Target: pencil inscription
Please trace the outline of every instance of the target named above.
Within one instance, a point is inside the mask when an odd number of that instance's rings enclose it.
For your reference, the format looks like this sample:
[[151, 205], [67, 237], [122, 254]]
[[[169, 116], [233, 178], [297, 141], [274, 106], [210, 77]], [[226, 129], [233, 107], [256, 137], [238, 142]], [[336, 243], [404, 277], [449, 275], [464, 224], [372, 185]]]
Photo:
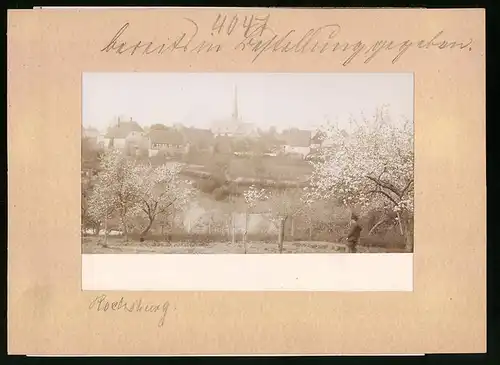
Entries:
[[90, 303], [88, 308], [91, 310], [95, 310], [98, 312], [119, 311], [131, 313], [157, 313], [161, 316], [158, 321], [158, 327], [163, 327], [165, 322], [166, 315], [170, 307], [170, 303], [167, 301], [160, 303], [146, 303], [141, 299], [128, 302], [123, 296], [117, 301], [109, 300], [105, 294], [96, 296]]
[[410, 50], [425, 50], [472, 51], [473, 39], [457, 40], [451, 38], [442, 28], [419, 39], [408, 39], [348, 40], [348, 36], [339, 23], [334, 22], [307, 29], [292, 28], [279, 31], [271, 27], [271, 14], [245, 16], [217, 14], [210, 27], [201, 27], [194, 19], [184, 18], [180, 26], [169, 34], [158, 35], [155, 39], [139, 39], [133, 35], [133, 27], [130, 22], [123, 23], [112, 36], [106, 40], [99, 51], [123, 56], [144, 55], [164, 55], [176, 52], [191, 53], [219, 53], [225, 50], [242, 52], [250, 54], [252, 64], [267, 53], [315, 54], [335, 56], [339, 54], [341, 65], [346, 66], [359, 59], [366, 64], [385, 53], [389, 54], [392, 64], [396, 63]]

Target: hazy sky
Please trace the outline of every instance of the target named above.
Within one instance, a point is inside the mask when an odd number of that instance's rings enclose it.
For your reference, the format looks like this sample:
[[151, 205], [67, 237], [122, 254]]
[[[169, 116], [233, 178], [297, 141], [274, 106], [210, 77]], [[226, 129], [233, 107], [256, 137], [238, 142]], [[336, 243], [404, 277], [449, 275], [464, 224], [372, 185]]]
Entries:
[[262, 73], [84, 73], [83, 78], [82, 102], [84, 127], [92, 126], [102, 130], [116, 117], [132, 118], [143, 126], [158, 123], [170, 124], [179, 123], [208, 129], [214, 119], [230, 118], [232, 112], [235, 86], [238, 90], [238, 108], [243, 120], [252, 122], [264, 130], [273, 125], [280, 129], [291, 127], [312, 129], [324, 123], [327, 118], [347, 127], [349, 115], [358, 116], [362, 111], [367, 115], [373, 114], [378, 105], [387, 104], [393, 121], [403, 118], [413, 120], [413, 74], [321, 73], [268, 74]]

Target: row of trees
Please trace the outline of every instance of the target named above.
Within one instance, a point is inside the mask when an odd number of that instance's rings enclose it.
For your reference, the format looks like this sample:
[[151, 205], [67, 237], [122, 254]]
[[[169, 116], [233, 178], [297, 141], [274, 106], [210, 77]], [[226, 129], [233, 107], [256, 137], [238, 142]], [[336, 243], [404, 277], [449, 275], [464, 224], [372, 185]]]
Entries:
[[[325, 213], [325, 203], [344, 207], [346, 211], [355, 211], [372, 219], [368, 235], [383, 226], [397, 227], [409, 252], [413, 250], [413, 226], [414, 178], [413, 129], [412, 122], [397, 126], [390, 121], [385, 109], [380, 109], [373, 118], [361, 120], [348, 134], [332, 123], [323, 129], [324, 138], [335, 142], [321, 149], [317, 159], [311, 162], [313, 171], [308, 186], [302, 188], [294, 187], [277, 189], [255, 184], [238, 193], [224, 163], [220, 163], [215, 167], [211, 178], [194, 185], [182, 179], [180, 164], [170, 162], [156, 168], [133, 160], [116, 151], [105, 153], [100, 162], [100, 172], [82, 206], [82, 212], [89, 222], [100, 227], [113, 217], [118, 218], [126, 239], [138, 216], [144, 222], [140, 229], [142, 236], [146, 235], [160, 215], [184, 209], [201, 192], [212, 194], [215, 200], [224, 201], [235, 206], [236, 202], [235, 196], [240, 194], [239, 205], [242, 201], [247, 218], [252, 213], [264, 213], [275, 223], [279, 233], [277, 241], [281, 252], [283, 248], [285, 222], [300, 215], [303, 220]], [[247, 233], [243, 237], [246, 252]]]
[[184, 208], [186, 204], [194, 194], [194, 190], [189, 182], [182, 179], [180, 173], [181, 165], [177, 163], [170, 163], [155, 167], [145, 163], [138, 163], [115, 149], [103, 155], [100, 162], [100, 171], [97, 178], [87, 190], [87, 195], [82, 203], [84, 217], [99, 230], [103, 224], [106, 232], [108, 220], [118, 217], [124, 235], [127, 240], [129, 231], [133, 228], [138, 217], [144, 222], [141, 231], [141, 236], [146, 235], [158, 217], [168, 211], [173, 211]]

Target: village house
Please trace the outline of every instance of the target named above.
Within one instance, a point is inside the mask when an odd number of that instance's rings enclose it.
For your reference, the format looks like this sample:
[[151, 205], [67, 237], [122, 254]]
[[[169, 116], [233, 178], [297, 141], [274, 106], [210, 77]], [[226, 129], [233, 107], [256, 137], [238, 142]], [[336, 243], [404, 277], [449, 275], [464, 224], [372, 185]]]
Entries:
[[[321, 147], [322, 148], [330, 148], [335, 146], [339, 143], [334, 138], [325, 136], [326, 137], [322, 140]], [[346, 131], [342, 129], [341, 131], [340, 129], [340, 135], [343, 140], [348, 140], [349, 138], [349, 133]]]
[[156, 129], [150, 130], [147, 135], [148, 141], [148, 153], [149, 157], [155, 156], [161, 151], [166, 155], [172, 155], [170, 156], [181, 154], [188, 152], [188, 145], [182, 132], [173, 128], [169, 128], [167, 129]]
[[214, 148], [214, 142], [215, 142], [213, 133], [207, 129], [202, 129], [190, 127], [191, 128], [181, 128], [180, 131], [182, 133], [187, 146], [188, 152], [192, 151], [203, 152], [208, 152], [212, 153]]
[[98, 139], [100, 132], [96, 129], [91, 127], [87, 128], [86, 128], [82, 126], [81, 136], [82, 140], [82, 144], [85, 139], [85, 143], [88, 148], [95, 149], [99, 148]]
[[138, 156], [147, 154], [149, 146], [149, 141], [145, 132], [132, 131], [126, 138], [125, 149], [126, 154], [132, 156]]
[[212, 133], [216, 136], [232, 136], [234, 135], [236, 131], [236, 127], [232, 122], [231, 120], [217, 120], [212, 123], [211, 129]]
[[104, 149], [106, 144], [106, 138], [105, 138], [107, 133], [100, 132], [96, 139], [96, 143], [99, 148]]
[[326, 134], [323, 131], [317, 130], [311, 139], [311, 143], [310, 148], [311, 146], [311, 151], [318, 151], [321, 147], [323, 143], [323, 142], [326, 138]]
[[230, 137], [224, 135], [220, 135], [215, 137], [214, 142], [214, 147], [213, 151], [217, 153], [224, 154], [231, 154], [234, 152], [233, 149], [233, 143]]
[[280, 141], [279, 150], [280, 153], [297, 156], [303, 159], [310, 153], [311, 149], [311, 132], [307, 130], [290, 129], [284, 131], [279, 137]]
[[99, 132], [96, 128], [92, 127], [90, 127], [86, 128], [82, 126], [82, 137], [90, 139], [95, 139], [96, 141], [100, 133]]
[[105, 149], [120, 149], [125, 150], [127, 147], [127, 141], [135, 141], [139, 138], [144, 138], [144, 132], [140, 125], [136, 122], [131, 119], [128, 121], [124, 121], [118, 120], [117, 124], [108, 128], [108, 129], [102, 140]]
[[242, 122], [238, 123], [235, 130], [233, 134], [234, 137], [239, 138], [258, 138], [261, 136], [258, 132], [258, 128], [253, 123], [249, 122]]

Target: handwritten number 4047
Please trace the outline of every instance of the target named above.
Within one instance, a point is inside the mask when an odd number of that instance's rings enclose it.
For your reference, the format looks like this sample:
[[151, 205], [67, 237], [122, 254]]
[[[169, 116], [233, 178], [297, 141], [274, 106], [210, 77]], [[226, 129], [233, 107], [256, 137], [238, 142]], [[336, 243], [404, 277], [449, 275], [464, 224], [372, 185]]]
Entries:
[[244, 36], [247, 37], [258, 36], [262, 36], [262, 34], [267, 28], [267, 24], [269, 19], [269, 15], [263, 16], [245, 16], [241, 19], [236, 15], [229, 17], [226, 15], [218, 14], [215, 20], [212, 25], [212, 35], [217, 35], [224, 34], [231, 35], [240, 25], [244, 30]]

